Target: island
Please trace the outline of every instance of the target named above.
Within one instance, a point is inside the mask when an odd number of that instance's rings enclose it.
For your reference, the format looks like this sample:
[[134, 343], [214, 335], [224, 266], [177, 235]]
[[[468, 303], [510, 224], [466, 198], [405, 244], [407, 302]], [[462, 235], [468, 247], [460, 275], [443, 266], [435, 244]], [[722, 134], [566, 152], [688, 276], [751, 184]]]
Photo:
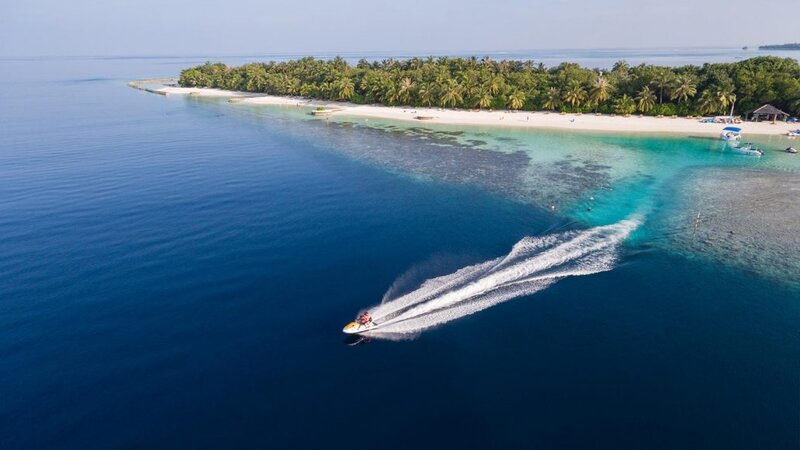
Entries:
[[[610, 70], [590, 69], [571, 62], [550, 68], [528, 61], [438, 57], [375, 61], [361, 60], [354, 66], [339, 57], [326, 60], [311, 57], [279, 62], [253, 63], [235, 67], [210, 62], [183, 70], [178, 79], [133, 81], [132, 87], [163, 95], [179, 95], [228, 97], [232, 103], [309, 107], [312, 115], [327, 118], [334, 116], [353, 116], [456, 125], [573, 129], [577, 130], [719, 134], [719, 125], [752, 117], [752, 112], [766, 106], [781, 111], [781, 122], [791, 115], [800, 115], [800, 65], [796, 59], [763, 56], [737, 62], [671, 67], [642, 64], [633, 66], [619, 60]], [[777, 126], [770, 122], [747, 122], [744, 134], [784, 135], [797, 132], [795, 123]]]
[[636, 113], [657, 117], [690, 117], [706, 115], [731, 115], [750, 112], [767, 103], [791, 114], [800, 114], [800, 65], [796, 59], [763, 56], [732, 63], [705, 64], [700, 66], [667, 67], [642, 64], [633, 67], [620, 60], [609, 70], [586, 68], [574, 63], [564, 63], [550, 68], [528, 61], [438, 57], [397, 59], [370, 62], [362, 58], [354, 67], [340, 57], [325, 60], [309, 57], [281, 62], [253, 63], [230, 68], [223, 63], [208, 63], [181, 71], [178, 83], [182, 88], [210, 88], [233, 91], [341, 102], [353, 104], [472, 110], [547, 111], [554, 112], [629, 115]]
[[766, 45], [759, 46], [759, 50], [800, 50], [800, 43], [786, 43], [788, 44]]

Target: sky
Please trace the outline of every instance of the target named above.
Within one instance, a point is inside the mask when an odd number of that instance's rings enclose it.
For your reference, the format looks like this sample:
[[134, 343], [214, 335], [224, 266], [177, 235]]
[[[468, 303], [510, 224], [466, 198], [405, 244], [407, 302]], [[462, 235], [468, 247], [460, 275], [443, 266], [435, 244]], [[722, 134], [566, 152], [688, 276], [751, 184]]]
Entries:
[[235, 0], [231, 1], [191, 0], [3, 0], [0, 17], [0, 56], [168, 56], [302, 54], [377, 52], [406, 52], [416, 54], [471, 51], [479, 52], [545, 49], [724, 47], [755, 46], [772, 43], [800, 42], [800, 28], [797, 24], [797, 0], [775, 0], [768, 3], [750, 0], [574, 0], [570, 1], [542, 0]]

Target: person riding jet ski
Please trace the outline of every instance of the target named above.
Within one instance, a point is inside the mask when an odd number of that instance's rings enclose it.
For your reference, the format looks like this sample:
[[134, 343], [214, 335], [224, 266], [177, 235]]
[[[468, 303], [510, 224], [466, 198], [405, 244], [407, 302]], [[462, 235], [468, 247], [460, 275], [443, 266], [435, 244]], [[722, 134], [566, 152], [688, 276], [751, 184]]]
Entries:
[[357, 319], [357, 321], [360, 325], [365, 326], [371, 326], [373, 323], [372, 318], [369, 312], [363, 312]]
[[371, 329], [376, 326], [369, 312], [364, 312], [359, 315], [354, 321], [349, 323], [344, 327], [342, 331], [347, 334], [356, 334], [364, 332]]

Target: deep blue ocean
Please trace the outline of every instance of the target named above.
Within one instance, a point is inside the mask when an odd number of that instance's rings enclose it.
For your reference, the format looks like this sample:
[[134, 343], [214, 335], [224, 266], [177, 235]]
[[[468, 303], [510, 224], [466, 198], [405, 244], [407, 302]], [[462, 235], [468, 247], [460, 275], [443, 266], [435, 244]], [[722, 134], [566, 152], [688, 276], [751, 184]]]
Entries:
[[[414, 272], [419, 281], [505, 254], [523, 237], [582, 229], [598, 224], [580, 215], [549, 211], [534, 190], [516, 191], [522, 153], [461, 148], [446, 132], [418, 137], [424, 132], [309, 120], [304, 113], [236, 108], [222, 101], [158, 96], [126, 87], [131, 79], [173, 75], [203, 58], [30, 58], [0, 62], [0, 449], [262, 448], [350, 449], [354, 448], [797, 449], [800, 445], [800, 293], [796, 286], [743, 269], [670, 250], [646, 223], [622, 246], [612, 271], [566, 278], [534, 294], [508, 301], [401, 341], [377, 339], [355, 345], [340, 330], [360, 309], [376, 304], [403, 273]], [[585, 148], [593, 141], [643, 154], [661, 147], [675, 152], [680, 141], [557, 136], [528, 132], [552, 148]], [[614, 183], [619, 171], [581, 164], [585, 171], [562, 190], [589, 192]], [[716, 155], [699, 159], [705, 164], [750, 164]], [[655, 194], [647, 207], [658, 209], [668, 194]], [[624, 202], [632, 212], [640, 198], [631, 193]], [[701, 152], [705, 142], [685, 151]]]

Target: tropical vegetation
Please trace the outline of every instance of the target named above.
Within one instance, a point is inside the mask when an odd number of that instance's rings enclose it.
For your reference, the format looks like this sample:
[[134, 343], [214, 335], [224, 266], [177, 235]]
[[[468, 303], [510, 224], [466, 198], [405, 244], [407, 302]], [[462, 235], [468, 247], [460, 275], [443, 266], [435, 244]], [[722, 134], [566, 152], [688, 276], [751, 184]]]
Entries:
[[187, 87], [207, 87], [284, 96], [299, 96], [364, 104], [431, 106], [447, 108], [533, 110], [629, 114], [666, 115], [728, 114], [731, 109], [740, 114], [768, 103], [793, 114], [800, 114], [800, 65], [795, 59], [764, 56], [732, 63], [706, 64], [702, 66], [663, 67], [643, 64], [634, 67], [620, 60], [609, 71], [585, 68], [573, 63], [565, 63], [551, 68], [529, 61], [439, 57], [415, 58], [404, 60], [390, 59], [372, 62], [362, 59], [354, 67], [340, 57], [325, 60], [309, 57], [283, 62], [254, 63], [232, 68], [220, 63], [208, 63], [181, 71], [179, 85]]

